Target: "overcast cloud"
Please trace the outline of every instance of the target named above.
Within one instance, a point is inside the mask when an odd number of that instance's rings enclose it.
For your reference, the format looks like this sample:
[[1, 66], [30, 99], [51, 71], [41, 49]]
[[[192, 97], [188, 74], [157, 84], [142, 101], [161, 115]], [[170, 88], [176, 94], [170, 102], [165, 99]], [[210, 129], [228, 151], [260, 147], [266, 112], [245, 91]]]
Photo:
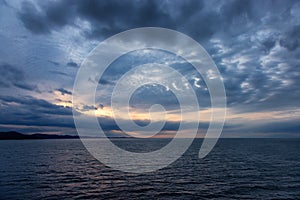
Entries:
[[[39, 1], [1, 1], [0, 4], [0, 105], [1, 112], [0, 121], [0, 130], [18, 130], [21, 125], [27, 128], [27, 132], [46, 131], [75, 133], [71, 110], [71, 99], [73, 82], [81, 62], [100, 41], [119, 32], [138, 27], [155, 26], [173, 29], [185, 33], [203, 45], [215, 62], [224, 79], [230, 116], [223, 134], [245, 137], [261, 135], [266, 136], [297, 136], [299, 129], [297, 123], [300, 118], [300, 87], [300, 1], [257, 1], [253, 0], [203, 1], [196, 0], [192, 1], [93, 1], [89, 0]], [[99, 108], [109, 106], [109, 95], [118, 77], [132, 66], [131, 60], [139, 59], [140, 64], [156, 59], [174, 62], [174, 58], [160, 52], [155, 52], [146, 56], [136, 52], [117, 61], [99, 82]], [[172, 99], [172, 94], [160, 88], [149, 87], [145, 93], [142, 88], [132, 102], [133, 107], [143, 106], [160, 101], [171, 109], [178, 109], [177, 101]], [[209, 95], [201, 78], [192, 72], [187, 64], [176, 62], [171, 67], [179, 70], [185, 68], [184, 74], [199, 96], [200, 105], [204, 108], [209, 107]], [[267, 118], [258, 123], [250, 117], [252, 112], [267, 116], [273, 112], [293, 113], [289, 115], [278, 115], [276, 119]], [[106, 131], [119, 130], [113, 125], [107, 125]], [[138, 103], [147, 98], [143, 105]]]

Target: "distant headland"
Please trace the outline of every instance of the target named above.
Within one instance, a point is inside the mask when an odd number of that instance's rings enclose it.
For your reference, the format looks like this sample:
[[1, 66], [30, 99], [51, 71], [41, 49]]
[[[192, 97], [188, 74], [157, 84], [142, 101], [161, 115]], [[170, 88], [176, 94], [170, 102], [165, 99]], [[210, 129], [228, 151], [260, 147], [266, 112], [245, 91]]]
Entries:
[[8, 132], [0, 132], [0, 140], [19, 140], [36, 139], [77, 139], [80, 137], [76, 136], [66, 135], [48, 134], [43, 134], [39, 133], [33, 134], [23, 134], [18, 132], [12, 131]]

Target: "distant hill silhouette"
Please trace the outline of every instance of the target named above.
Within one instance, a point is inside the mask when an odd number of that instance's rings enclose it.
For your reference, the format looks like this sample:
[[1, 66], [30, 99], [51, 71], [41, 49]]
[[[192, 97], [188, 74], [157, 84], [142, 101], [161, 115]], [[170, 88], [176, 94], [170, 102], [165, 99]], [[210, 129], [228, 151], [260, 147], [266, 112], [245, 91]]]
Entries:
[[80, 138], [77, 136], [64, 135], [46, 134], [38, 134], [40, 133], [28, 135], [13, 131], [9, 131], [11, 132], [0, 132], [0, 140], [18, 140], [35, 139], [73, 139]]

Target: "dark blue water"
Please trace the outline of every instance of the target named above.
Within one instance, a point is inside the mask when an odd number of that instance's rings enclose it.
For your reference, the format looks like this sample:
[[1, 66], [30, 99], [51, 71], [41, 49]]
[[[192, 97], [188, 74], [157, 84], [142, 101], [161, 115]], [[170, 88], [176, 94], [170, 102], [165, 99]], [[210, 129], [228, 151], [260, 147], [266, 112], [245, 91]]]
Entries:
[[[186, 153], [178, 160], [167, 168], [151, 173], [139, 175], [115, 171], [98, 162], [86, 151], [79, 140], [37, 140], [15, 141], [0, 141], [0, 199], [137, 199], [257, 199], [300, 199], [300, 139], [220, 139], [215, 149], [204, 159], [198, 160], [198, 152], [202, 141], [198, 138]], [[147, 148], [152, 149], [165, 142], [162, 140], [150, 140], [140, 146], [138, 140], [121, 140], [115, 143], [126, 143], [137, 148]]]

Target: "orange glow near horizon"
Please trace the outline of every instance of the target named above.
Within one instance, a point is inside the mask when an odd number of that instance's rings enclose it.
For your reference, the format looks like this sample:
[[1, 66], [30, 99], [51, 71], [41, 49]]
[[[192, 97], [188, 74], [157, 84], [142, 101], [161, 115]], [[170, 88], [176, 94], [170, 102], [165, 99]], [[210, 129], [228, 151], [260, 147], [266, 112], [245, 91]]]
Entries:
[[[237, 121], [252, 121], [261, 120], [265, 121], [276, 120], [280, 120], [294, 118], [300, 118], [300, 110], [280, 111], [258, 112], [237, 113], [230, 109], [227, 109], [226, 121], [227, 120], [239, 122]], [[130, 108], [129, 115], [131, 119], [128, 118], [126, 113], [119, 113], [118, 117], [125, 120], [134, 120], [139, 121], [137, 120], [143, 121], [150, 120], [150, 116], [149, 112], [146, 112], [142, 110]], [[175, 112], [171, 111], [167, 111], [161, 112], [152, 113], [155, 121], [164, 120], [172, 122], [176, 122], [181, 121], [181, 114], [176, 111]], [[83, 113], [91, 116], [95, 115], [98, 117], [107, 117], [114, 118], [112, 107], [104, 107], [99, 109], [95, 110], [84, 111]], [[198, 110], [201, 122], [210, 122], [212, 111], [211, 108], [199, 111]], [[183, 114], [188, 121], [193, 121], [196, 120], [189, 116], [189, 112]], [[214, 109], [218, 117], [217, 113], [223, 110]], [[221, 120], [223, 119], [218, 119]]]
[[[97, 107], [97, 108], [88, 110], [80, 109], [79, 110], [82, 114], [92, 116], [108, 118], [112, 118], [113, 119], [117, 117], [124, 120], [145, 121], [150, 121], [152, 116], [153, 121], [157, 121], [180, 122], [182, 118], [180, 110], [167, 111], [159, 112], [155, 112], [149, 113], [149, 110], [144, 110], [133, 108], [129, 108], [129, 118], [127, 113], [118, 113], [118, 116], [114, 116], [113, 110], [110, 106], [105, 106], [101, 108]], [[250, 112], [237, 113], [235, 109], [229, 108], [227, 110], [226, 121], [231, 124], [236, 124], [236, 125], [248, 123], [248, 124], [255, 123], [262, 123], [278, 121], [294, 119], [300, 119], [300, 109], [291, 109], [283, 111], [272, 111]], [[55, 99], [49, 100], [57, 105], [68, 107], [72, 107], [72, 96], [67, 94], [62, 95], [59, 91], [54, 91]], [[200, 122], [205, 123], [209, 123], [211, 120], [212, 108], [200, 110], [198, 112], [200, 118]], [[162, 131], [162, 134], [159, 134], [153, 137], [156, 138], [168, 138], [173, 137], [176, 133], [176, 131]], [[187, 122], [191, 122], [195, 121], [190, 112], [186, 112], [182, 114], [187, 121]], [[135, 137], [139, 137], [143, 135], [143, 133], [133, 132], [128, 134]], [[222, 112], [222, 109], [215, 108], [214, 110], [218, 117], [218, 112]], [[204, 137], [206, 133], [202, 133], [197, 135], [197, 137]], [[189, 130], [187, 130], [185, 134], [186, 137], [189, 137]], [[121, 131], [115, 132], [119, 134], [125, 134]], [[223, 119], [216, 119], [222, 121], [222, 120]], [[113, 132], [116, 130], [112, 130], [112, 134]]]

